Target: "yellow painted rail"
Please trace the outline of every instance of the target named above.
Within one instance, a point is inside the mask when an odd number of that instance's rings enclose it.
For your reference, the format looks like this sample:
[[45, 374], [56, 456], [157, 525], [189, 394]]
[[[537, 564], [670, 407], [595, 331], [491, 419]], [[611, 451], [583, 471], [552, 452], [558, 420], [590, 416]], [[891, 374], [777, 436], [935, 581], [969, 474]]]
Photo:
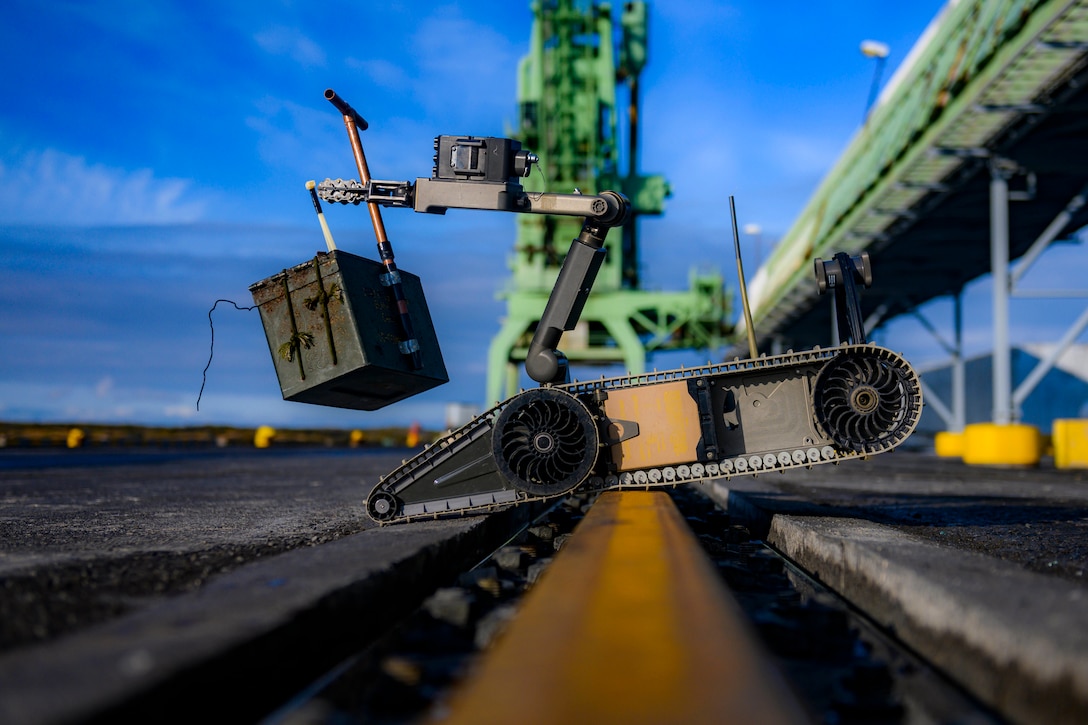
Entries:
[[716, 723], [797, 723], [810, 721], [753, 639], [744, 616], [666, 492], [623, 491], [603, 493], [537, 584], [528, 592], [516, 617], [450, 700], [438, 721], [453, 723], [596, 723]]

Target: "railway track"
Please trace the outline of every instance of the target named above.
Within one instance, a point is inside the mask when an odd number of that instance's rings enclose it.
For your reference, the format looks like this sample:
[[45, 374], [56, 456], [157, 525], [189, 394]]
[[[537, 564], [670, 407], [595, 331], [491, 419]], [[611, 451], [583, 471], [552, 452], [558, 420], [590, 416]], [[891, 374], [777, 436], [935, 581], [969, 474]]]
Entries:
[[[594, 722], [720, 722], [713, 708], [731, 708], [728, 698], [735, 695], [760, 711], [759, 722], [892, 723], [954, 722], [991, 724], [1002, 720], [853, 608], [761, 541], [695, 489], [683, 486], [668, 490], [663, 512], [675, 507], [682, 515], [654, 546], [676, 561], [688, 560], [682, 541], [690, 530], [713, 581], [686, 574], [678, 586], [696, 585], [701, 600], [725, 583], [726, 603], [709, 613], [738, 640], [713, 641], [714, 626], [699, 622], [700, 636], [685, 645], [665, 638], [645, 643], [645, 662], [694, 662], [670, 691], [657, 688], [649, 704], [639, 698], [648, 685], [637, 678], [648, 670], [635, 660], [617, 661], [617, 641], [605, 645], [603, 653], [578, 640], [578, 632], [599, 632], [613, 617], [590, 623], [593, 599], [631, 587], [636, 598], [661, 589], [652, 567], [634, 566], [610, 577], [602, 576], [599, 548], [609, 549], [608, 539], [592, 541], [592, 532], [631, 515], [616, 513], [622, 497], [665, 496], [665, 491], [601, 493], [616, 500], [600, 501], [595, 493], [563, 499], [481, 563], [462, 574], [452, 586], [440, 588], [385, 636], [299, 691], [262, 722], [266, 725], [313, 723], [526, 722], [570, 722], [571, 707], [591, 708]], [[690, 621], [705, 602], [689, 601], [677, 611], [653, 612], [630, 632], [653, 630], [657, 615], [672, 623]], [[547, 594], [541, 574], [566, 559], [566, 584]], [[552, 692], [539, 692], [545, 672], [576, 676]], [[597, 696], [572, 704], [571, 682], [595, 684]], [[519, 691], [508, 712], [495, 694]], [[590, 558], [591, 573], [572, 562], [579, 555]], [[658, 572], [676, 586], [674, 566]], [[644, 531], [611, 549], [631, 548]], [[640, 608], [675, 606], [666, 599]], [[752, 691], [763, 692], [752, 705]], [[517, 651], [517, 641], [532, 643]], [[655, 510], [649, 525], [661, 517]]]
[[[212, 713], [229, 722], [414, 722], [426, 716], [488, 651], [488, 644], [556, 561], [561, 561], [598, 493], [585, 493], [548, 507], [513, 507], [493, 514], [380, 527], [370, 524], [359, 491], [360, 476], [373, 482], [400, 455], [285, 452], [277, 455], [176, 458], [9, 470], [0, 477], [7, 512], [0, 589], [5, 624], [34, 637], [0, 649], [0, 722], [47, 724], [130, 721], [191, 722]], [[1083, 595], [1085, 476], [1076, 472], [980, 470], [909, 452], [857, 464], [659, 489], [672, 498], [770, 658], [787, 677], [815, 722], [989, 722], [999, 719], [961, 695], [926, 663], [934, 663], [1012, 723], [1084, 723], [1086, 673]], [[67, 605], [39, 636], [33, 601]], [[821, 587], [821, 580], [863, 606], [877, 627]], [[105, 620], [89, 616], [101, 604], [125, 610]], [[891, 630], [922, 657], [882, 637]], [[764, 544], [770, 541], [800, 567]], [[703, 494], [727, 506], [728, 516]]]

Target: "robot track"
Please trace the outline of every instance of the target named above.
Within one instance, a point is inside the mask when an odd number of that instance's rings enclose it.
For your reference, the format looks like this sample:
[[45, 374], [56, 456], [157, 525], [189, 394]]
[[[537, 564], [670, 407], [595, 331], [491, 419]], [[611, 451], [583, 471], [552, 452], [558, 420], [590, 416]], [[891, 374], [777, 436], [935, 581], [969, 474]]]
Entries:
[[383, 478], [368, 496], [367, 511], [374, 520], [384, 524], [443, 516], [481, 513], [498, 507], [548, 499], [574, 491], [654, 487], [833, 463], [892, 451], [915, 430], [923, 406], [918, 376], [901, 356], [874, 344], [845, 344], [837, 346], [689, 368], [548, 386], [525, 391], [493, 407], [431, 445]]

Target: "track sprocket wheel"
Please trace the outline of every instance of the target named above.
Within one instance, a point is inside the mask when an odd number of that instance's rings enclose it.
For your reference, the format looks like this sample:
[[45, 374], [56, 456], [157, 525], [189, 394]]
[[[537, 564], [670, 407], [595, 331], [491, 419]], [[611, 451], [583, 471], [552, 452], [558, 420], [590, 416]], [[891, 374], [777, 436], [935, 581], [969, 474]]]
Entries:
[[375, 490], [369, 495], [366, 505], [366, 509], [369, 516], [374, 520], [378, 522], [384, 522], [390, 520], [395, 517], [400, 508], [400, 502], [398, 498], [392, 494], [386, 491]]
[[920, 413], [920, 385], [914, 371], [897, 356], [882, 348], [848, 351], [835, 358], [820, 371], [814, 387], [814, 404], [817, 421], [831, 439], [842, 448], [861, 453], [876, 453], [894, 446], [913, 431]]
[[596, 463], [599, 441], [598, 431], [592, 415], [584, 404], [568, 393], [552, 388], [540, 388], [521, 393], [513, 398], [503, 407], [494, 424], [492, 434], [493, 455], [502, 474], [515, 488], [533, 495], [552, 496], [571, 490], [586, 479]]

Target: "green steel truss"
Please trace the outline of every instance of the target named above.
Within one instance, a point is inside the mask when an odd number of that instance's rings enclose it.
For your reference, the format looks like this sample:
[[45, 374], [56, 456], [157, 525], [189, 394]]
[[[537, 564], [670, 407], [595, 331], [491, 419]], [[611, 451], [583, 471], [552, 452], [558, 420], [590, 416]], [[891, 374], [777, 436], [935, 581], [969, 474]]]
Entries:
[[[1032, 102], [1064, 82], [1084, 64], [1088, 38], [1088, 0], [960, 0], [947, 3], [889, 83], [864, 123], [757, 275], [749, 291], [756, 337], [770, 341], [778, 328], [800, 315], [812, 302], [812, 259], [843, 251], [855, 253], [891, 244], [893, 226], [923, 202], [932, 202], [964, 165], [988, 154], [987, 146], [1028, 115], [1041, 112]], [[743, 321], [738, 326], [738, 339], [742, 337]], [[984, 208], [980, 222], [986, 224]]]
[[[571, 193], [574, 189], [590, 194], [609, 189], [623, 192], [631, 201], [635, 215], [622, 229], [612, 230], [606, 243], [607, 255], [576, 329], [565, 333], [561, 348], [573, 365], [623, 364], [632, 374], [644, 373], [647, 355], [654, 350], [709, 349], [723, 346], [728, 305], [721, 274], [692, 273], [687, 292], [652, 292], [640, 290], [637, 227], [639, 215], [660, 215], [670, 191], [661, 175], [640, 175], [637, 170], [638, 78], [647, 56], [647, 8], [645, 2], [625, 2], [617, 34], [609, 3], [539, 0], [531, 4], [534, 14], [529, 53], [519, 64], [518, 104], [519, 126], [511, 134], [540, 157], [539, 170], [523, 182], [526, 190]], [[508, 301], [503, 325], [490, 345], [487, 390], [488, 402], [504, 399], [518, 391], [519, 367], [570, 244], [580, 231], [581, 219], [522, 214], [518, 219], [517, 241], [511, 261], [512, 279], [500, 296]], [[628, 85], [626, 170], [620, 170], [617, 83]]]

